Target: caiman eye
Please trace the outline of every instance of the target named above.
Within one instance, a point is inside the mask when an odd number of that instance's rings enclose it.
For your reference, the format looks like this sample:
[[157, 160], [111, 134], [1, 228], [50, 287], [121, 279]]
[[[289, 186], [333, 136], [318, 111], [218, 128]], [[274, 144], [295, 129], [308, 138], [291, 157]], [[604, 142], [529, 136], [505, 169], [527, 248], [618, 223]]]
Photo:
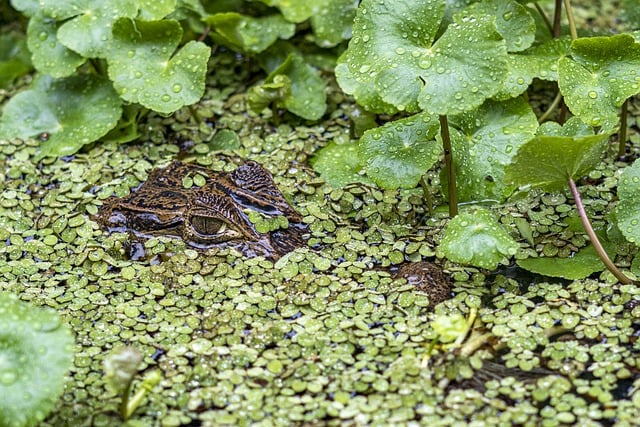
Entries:
[[189, 219], [188, 225], [192, 232], [191, 231], [189, 239], [200, 244], [213, 243], [220, 243], [241, 238], [243, 234], [233, 226], [221, 219], [215, 217], [200, 215], [192, 215]]
[[221, 233], [225, 231], [227, 227], [227, 225], [224, 221], [214, 218], [202, 216], [193, 216], [191, 219], [191, 224], [195, 231], [203, 235], [213, 235]]

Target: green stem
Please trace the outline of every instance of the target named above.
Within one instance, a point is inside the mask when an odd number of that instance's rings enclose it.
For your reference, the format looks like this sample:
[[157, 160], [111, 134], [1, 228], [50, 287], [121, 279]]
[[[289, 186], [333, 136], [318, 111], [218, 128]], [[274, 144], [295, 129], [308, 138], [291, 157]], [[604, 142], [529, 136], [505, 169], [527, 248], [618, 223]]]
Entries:
[[571, 5], [570, 0], [564, 0], [564, 3], [567, 16], [570, 30], [571, 39], [574, 40], [578, 38], [573, 14]]
[[542, 123], [547, 120], [552, 113], [558, 108], [558, 106], [562, 100], [562, 95], [560, 91], [558, 91], [556, 95], [556, 96], [551, 104], [542, 116], [538, 119], [539, 123]]
[[582, 224], [594, 247], [599, 256], [609, 271], [623, 284], [630, 284], [634, 282], [631, 280], [622, 273], [609, 258], [592, 227], [585, 210], [579, 193], [575, 183], [572, 178], [569, 178], [569, 185], [575, 201]]
[[550, 35], [553, 35], [554, 32], [553, 27], [551, 23], [546, 15], [540, 6], [538, 2], [534, 2], [534, 6], [537, 11], [542, 18], [548, 30]]
[[198, 115], [197, 110], [192, 106], [194, 105], [189, 105], [188, 108], [191, 115], [198, 125], [200, 125], [202, 124], [202, 120], [200, 116]]
[[453, 156], [447, 118], [444, 114], [439, 117], [441, 131], [440, 129], [443, 146], [445, 158], [445, 166], [447, 170], [449, 205], [449, 213], [450, 217], [455, 217], [458, 212], [458, 203], [456, 182], [455, 167], [453, 160]]
[[626, 152], [627, 128], [627, 121], [628, 103], [629, 99], [627, 98], [621, 107], [620, 118], [619, 142], [618, 147], [618, 157], [623, 157]]
[[434, 217], [433, 203], [430, 191], [424, 175], [420, 177], [420, 184], [422, 188], [425, 202], [427, 207], [428, 212], [430, 217]]
[[122, 398], [120, 403], [119, 410], [121, 417], [125, 422], [129, 417], [129, 401], [133, 380], [133, 376], [127, 384], [122, 394]]
[[559, 38], [561, 34], [561, 24], [562, 4], [562, 0], [556, 0], [555, 3], [554, 13], [553, 28], [553, 37], [555, 38]]

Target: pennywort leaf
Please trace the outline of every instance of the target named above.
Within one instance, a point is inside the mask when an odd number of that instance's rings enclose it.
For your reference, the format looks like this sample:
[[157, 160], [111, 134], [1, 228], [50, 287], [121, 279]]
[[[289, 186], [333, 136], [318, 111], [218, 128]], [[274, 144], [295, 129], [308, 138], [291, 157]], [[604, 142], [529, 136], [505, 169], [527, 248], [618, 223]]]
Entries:
[[27, 30], [27, 42], [29, 49], [32, 53], [32, 61], [35, 68], [42, 73], [48, 74], [54, 77], [65, 77], [74, 73], [77, 68], [87, 60], [64, 45], [59, 41], [57, 36], [58, 26], [57, 22], [40, 14], [37, 14], [30, 19]]
[[212, 35], [216, 41], [238, 51], [253, 53], [258, 53], [263, 51], [273, 44], [277, 39], [287, 39], [293, 36], [295, 29], [295, 25], [287, 21], [280, 15], [272, 15], [260, 17], [254, 17], [242, 15], [234, 12], [228, 12], [211, 15], [205, 18], [204, 21], [212, 26], [214, 31]]
[[359, 182], [373, 186], [373, 181], [365, 175], [364, 161], [360, 156], [359, 150], [357, 144], [340, 144], [333, 142], [318, 151], [312, 159], [311, 163], [315, 170], [331, 185], [335, 188], [341, 188], [350, 183]]
[[313, 67], [306, 63], [301, 55], [297, 53], [290, 53], [284, 61], [267, 76], [263, 85], [252, 88], [249, 97], [250, 104], [255, 111], [259, 111], [271, 102], [307, 120], [316, 120], [322, 117], [326, 110], [326, 103], [325, 84]]
[[[479, 108], [470, 112], [449, 117], [453, 148], [459, 200], [466, 201], [489, 199], [502, 200], [511, 193], [511, 187], [504, 180], [505, 167], [510, 163], [520, 147], [534, 137], [538, 124], [537, 119], [530, 105], [523, 98], [515, 98], [505, 102], [488, 101]], [[442, 175], [444, 188], [446, 188], [446, 171]]]
[[[433, 115], [454, 114], [475, 108], [498, 91], [506, 75], [506, 44], [496, 29], [494, 17], [480, 12], [475, 14], [466, 9], [455, 15], [454, 20], [437, 40], [435, 38], [444, 13], [444, 0], [397, 1], [393, 3], [364, 0], [360, 5], [354, 22], [353, 35], [348, 48], [338, 61], [336, 76], [343, 90], [354, 95], [359, 104], [373, 111], [393, 112], [397, 110], [415, 112], [421, 109]], [[394, 110], [387, 109], [390, 104]]]
[[569, 109], [586, 123], [595, 126], [613, 127], [617, 122], [617, 117], [619, 108], [627, 98], [640, 92], [640, 44], [636, 43], [633, 36], [626, 34], [613, 35], [615, 36], [584, 38], [573, 40], [569, 57], [562, 58], [559, 63], [559, 76], [558, 83]]
[[547, 191], [558, 191], [566, 188], [569, 178], [577, 178], [589, 172], [600, 162], [606, 150], [610, 134], [605, 132], [594, 134], [593, 130], [576, 118], [572, 118], [562, 126], [554, 122], [547, 122], [540, 126], [537, 136], [520, 147], [511, 164], [506, 167], [505, 180], [513, 185], [538, 187]]
[[527, 49], [534, 41], [536, 29], [535, 21], [524, 6], [513, 0], [487, 0], [474, 3], [467, 9], [467, 13], [491, 15], [495, 17], [495, 22], [497, 30], [506, 42], [507, 51], [512, 52], [518, 52]]
[[75, 153], [84, 145], [96, 140], [104, 135], [115, 126], [122, 113], [121, 101], [108, 80], [96, 75], [81, 74], [56, 80], [44, 74], [34, 81], [31, 89], [19, 93], [6, 104], [0, 122], [0, 138], [25, 138], [34, 137], [42, 133], [49, 133], [49, 138], [40, 146], [40, 157], [66, 155]]
[[57, 20], [65, 19], [72, 15], [71, 19], [66, 20], [59, 28], [57, 35], [61, 43], [86, 58], [105, 57], [109, 51], [112, 38], [112, 28], [115, 21], [120, 18], [134, 18], [138, 12], [138, 6], [137, 1], [131, 0], [90, 1], [85, 0], [78, 5], [63, 1], [49, 2], [45, 1], [49, 7], [44, 8], [49, 14], [62, 17]]
[[206, 68], [210, 53], [210, 48], [200, 42], [190, 41], [174, 54], [182, 36], [182, 30], [179, 23], [173, 20], [153, 21], [133, 21], [129, 19], [120, 19], [113, 24], [113, 49], [107, 58], [109, 75], [117, 92], [126, 101], [139, 103], [150, 109], [167, 114], [198, 101], [204, 93]]
[[57, 399], [63, 390], [64, 380], [73, 360], [73, 338], [69, 329], [62, 324], [58, 316], [50, 310], [38, 309], [18, 300], [14, 295], [0, 293], [0, 396], [0, 425], [26, 427], [38, 425], [54, 406]]
[[602, 271], [605, 267], [593, 246], [591, 245], [581, 249], [569, 258], [549, 257], [527, 258], [516, 261], [518, 265], [528, 271], [539, 274], [552, 277], [558, 277], [571, 280], [578, 280], [583, 279], [596, 272]]
[[636, 160], [632, 165], [627, 167], [622, 171], [618, 187], [618, 193], [619, 201], [615, 211], [618, 222], [618, 227], [627, 240], [636, 244], [640, 244], [640, 160]]
[[499, 224], [492, 213], [485, 209], [476, 209], [470, 212], [463, 212], [452, 219], [447, 226], [437, 252], [451, 261], [487, 269], [495, 269], [498, 264], [515, 255], [519, 247], [517, 243]]
[[425, 114], [418, 114], [407, 118], [387, 123], [383, 126], [365, 131], [359, 142], [360, 157], [365, 161], [367, 175], [379, 186], [388, 189], [415, 187], [424, 173], [428, 171], [438, 160], [442, 151], [442, 145], [435, 141], [435, 136], [439, 129], [439, 123], [437, 119]]

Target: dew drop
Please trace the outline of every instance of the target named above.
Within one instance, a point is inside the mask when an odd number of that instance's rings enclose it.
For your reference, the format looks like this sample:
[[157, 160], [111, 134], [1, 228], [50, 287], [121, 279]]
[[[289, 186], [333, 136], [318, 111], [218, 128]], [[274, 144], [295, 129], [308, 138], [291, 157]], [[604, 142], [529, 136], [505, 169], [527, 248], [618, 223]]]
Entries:
[[134, 74], [135, 78], [139, 78], [138, 79], [142, 77], [142, 73], [140, 71], [136, 71]]
[[135, 56], [135, 52], [134, 50], [130, 50], [127, 52], [127, 56], [130, 58], [133, 58]]
[[45, 31], [39, 33], [38, 38], [42, 41], [43, 41], [47, 40], [48, 36], [48, 35]]
[[179, 83], [177, 83], [172, 86], [172, 90], [174, 93], [178, 93], [181, 92], [182, 88], [182, 85]]
[[502, 16], [505, 21], [509, 21], [513, 16], [513, 12], [509, 11], [505, 13]]
[[18, 377], [16, 373], [12, 371], [5, 371], [0, 374], [0, 383], [5, 385], [9, 385], [13, 384], [17, 381]]
[[407, 51], [404, 48], [400, 47], [399, 47], [395, 49], [395, 52], [400, 55], [402, 55]]
[[161, 100], [164, 102], [169, 102], [171, 100], [171, 96], [167, 94], [165, 94], [161, 96]]
[[599, 96], [598, 95], [596, 91], [590, 91], [589, 90], [588, 95], [591, 99], [595, 99]]

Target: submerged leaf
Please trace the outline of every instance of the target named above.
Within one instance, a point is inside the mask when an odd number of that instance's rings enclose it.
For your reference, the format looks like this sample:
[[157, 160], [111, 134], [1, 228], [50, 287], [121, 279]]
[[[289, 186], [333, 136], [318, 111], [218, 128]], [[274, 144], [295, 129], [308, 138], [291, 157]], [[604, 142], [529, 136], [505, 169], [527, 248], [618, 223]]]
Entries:
[[607, 148], [609, 133], [594, 134], [593, 130], [576, 118], [572, 118], [562, 127], [554, 122], [547, 122], [540, 126], [537, 136], [526, 143], [519, 149], [511, 164], [507, 166], [505, 176], [506, 182], [519, 186], [527, 186], [538, 187], [547, 191], [556, 191], [566, 188], [569, 178], [577, 178], [587, 173], [599, 164]]
[[34, 426], [44, 419], [47, 414], [54, 406], [64, 387], [64, 381], [73, 359], [73, 338], [68, 328], [61, 323], [54, 311], [31, 307], [13, 295], [0, 293], [0, 397], [0, 426]]
[[312, 159], [311, 163], [313, 167], [329, 184], [335, 188], [340, 188], [350, 183], [359, 182], [370, 185], [374, 183], [364, 174], [364, 163], [359, 154], [358, 148], [356, 144], [339, 144], [332, 142], [327, 146], [319, 150]]
[[439, 254], [454, 262], [465, 264], [487, 269], [495, 269], [499, 263], [515, 255], [519, 247], [517, 243], [499, 224], [492, 213], [485, 209], [475, 209], [474, 211], [460, 213], [449, 222], [439, 246], [437, 250]]
[[583, 279], [596, 272], [603, 271], [605, 267], [592, 244], [578, 251], [572, 256], [568, 258], [548, 257], [528, 258], [516, 261], [521, 268], [534, 273], [552, 277], [558, 277], [571, 280], [578, 280]]
[[602, 126], [611, 127], [617, 124], [619, 107], [623, 104], [626, 99], [640, 92], [640, 76], [638, 72], [640, 68], [640, 44], [636, 43], [632, 35], [620, 34], [612, 36], [604, 37], [581, 38], [573, 41], [571, 47], [571, 58], [561, 58], [559, 65], [559, 76], [558, 83], [561, 91], [570, 110], [585, 122], [593, 126]]
[[615, 211], [618, 222], [618, 227], [627, 240], [640, 246], [640, 160], [636, 160], [632, 165], [625, 168], [621, 174], [618, 186], [618, 193], [619, 201]]
[[[450, 127], [454, 157], [458, 195], [460, 201], [477, 201], [487, 199], [503, 200], [512, 192], [511, 186], [504, 179], [505, 167], [510, 163], [520, 147], [534, 136], [538, 125], [537, 119], [530, 105], [523, 98], [516, 98], [505, 102], [488, 101], [476, 110], [456, 116], [450, 117]], [[443, 182], [443, 189], [447, 188], [446, 181], [447, 173], [443, 172], [441, 178]]]
[[84, 145], [96, 140], [104, 135], [115, 126], [122, 113], [121, 101], [108, 80], [97, 75], [81, 74], [53, 81], [49, 76], [42, 76], [35, 80], [31, 89], [19, 93], [6, 104], [0, 122], [0, 138], [26, 138], [35, 137], [42, 133], [49, 133], [49, 138], [40, 146], [40, 156], [54, 156], [74, 154]]
[[200, 42], [191, 41], [173, 54], [182, 37], [182, 30], [180, 24], [174, 20], [152, 21], [134, 21], [127, 19], [120, 19], [114, 24], [113, 35], [113, 50], [107, 59], [109, 66], [108, 71], [115, 88], [122, 98], [130, 102], [137, 102], [150, 109], [167, 114], [198, 101], [204, 94], [205, 78], [210, 48]]
[[259, 17], [254, 17], [242, 15], [234, 12], [212, 14], [203, 20], [212, 26], [214, 31], [211, 35], [220, 43], [233, 49], [238, 51], [245, 52], [258, 53], [263, 51], [273, 44], [278, 39], [287, 39], [293, 36], [295, 29], [295, 24], [286, 21], [281, 15], [274, 15]]
[[428, 171], [438, 160], [442, 151], [442, 145], [435, 142], [435, 136], [439, 129], [439, 121], [425, 114], [419, 114], [407, 118], [387, 123], [383, 126], [365, 131], [359, 142], [360, 157], [365, 161], [367, 174], [376, 184], [383, 188], [390, 189], [415, 187], [424, 173]]

